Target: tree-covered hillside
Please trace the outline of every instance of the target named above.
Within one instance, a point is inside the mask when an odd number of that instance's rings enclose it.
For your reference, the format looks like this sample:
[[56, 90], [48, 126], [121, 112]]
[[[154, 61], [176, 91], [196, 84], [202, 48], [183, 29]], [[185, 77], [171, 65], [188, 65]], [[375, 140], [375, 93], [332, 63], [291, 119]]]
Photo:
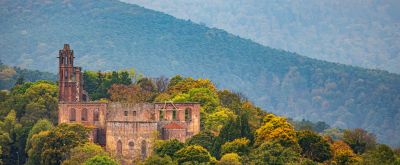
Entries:
[[21, 84], [22, 83], [26, 81], [31, 82], [33, 82], [39, 80], [45, 80], [54, 81], [58, 78], [57, 77], [56, 75], [48, 72], [43, 72], [36, 70], [23, 69], [18, 67], [13, 67], [3, 64], [0, 60], [0, 90], [5, 90], [9, 89], [15, 85], [17, 83]]
[[[0, 91], [0, 164], [55, 165], [73, 165], [77, 164], [94, 165], [140, 164], [151, 165], [211, 164], [216, 165], [243, 165], [252, 164], [256, 165], [273, 164], [374, 164], [392, 165], [400, 163], [400, 154], [398, 148], [393, 149], [386, 145], [377, 143], [375, 135], [359, 128], [342, 130], [331, 128], [325, 122], [294, 121], [265, 111], [253, 104], [241, 94], [223, 89], [218, 89], [213, 82], [207, 79], [196, 79], [178, 75], [171, 78], [162, 77], [152, 78], [140, 76], [136, 73], [128, 71], [98, 72], [86, 71], [84, 75], [86, 82], [92, 82], [84, 86], [91, 96], [98, 96], [97, 100], [104, 102], [114, 101], [136, 103], [153, 102], [157, 101], [196, 102], [200, 103], [200, 132], [188, 138], [184, 142], [176, 139], [164, 139], [159, 136], [154, 136], [149, 144], [148, 149], [153, 152], [144, 159], [132, 159], [131, 155], [127, 156], [119, 155], [118, 151], [106, 149], [112, 144], [102, 147], [92, 142], [89, 138], [94, 128], [92, 125], [84, 125], [80, 121], [69, 123], [57, 123], [57, 105], [58, 91], [57, 84], [46, 81], [28, 82], [17, 84], [8, 91]], [[190, 115], [186, 115], [185, 120], [190, 120]], [[139, 154], [136, 149], [132, 154]], [[154, 135], [162, 135], [156, 131]], [[130, 139], [136, 137], [123, 137]], [[141, 151], [146, 150], [141, 147]]]
[[400, 76], [383, 71], [365, 69], [311, 59], [297, 54], [264, 46], [230, 34], [218, 29], [212, 29], [187, 21], [177, 19], [171, 16], [134, 5], [130, 5], [116, 1], [95, 0], [49, 1], [41, 0], [37, 1], [7, 0], [0, 2], [0, 59], [8, 64], [54, 72], [58, 71], [56, 56], [64, 43], [69, 43], [75, 51], [77, 65], [85, 69], [100, 70], [113, 70], [133, 67], [146, 75], [153, 76], [165, 75], [169, 77], [176, 74], [187, 76], [210, 78], [220, 88], [226, 88], [243, 93], [257, 105], [269, 111], [297, 119], [306, 119], [314, 121], [324, 121], [335, 127], [348, 128], [360, 127], [377, 134], [379, 140], [388, 144], [399, 145], [400, 129]]
[[167, 1], [161, 0], [119, 0], [124, 2], [136, 4], [151, 9], [169, 14], [182, 19], [190, 19], [194, 22], [204, 24], [210, 27], [216, 27], [245, 38], [248, 38], [267, 46], [296, 52], [305, 56], [318, 59], [370, 68], [379, 68], [400, 74], [400, 50], [398, 46], [400, 42], [400, 30], [399, 25], [400, 19], [399, 0], [336, 0], [332, 1], [310, 0], [263, 0], [242, 0], [226, 1], [204, 0], [171, 0]]

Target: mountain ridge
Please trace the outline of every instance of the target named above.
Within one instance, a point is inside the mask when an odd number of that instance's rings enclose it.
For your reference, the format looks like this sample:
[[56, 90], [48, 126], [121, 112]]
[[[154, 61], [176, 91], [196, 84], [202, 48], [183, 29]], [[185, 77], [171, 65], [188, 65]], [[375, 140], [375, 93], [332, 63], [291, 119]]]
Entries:
[[266, 46], [297, 52], [306, 56], [324, 60], [371, 68], [379, 68], [399, 73], [399, 50], [396, 46], [399, 40], [398, 26], [400, 13], [395, 9], [400, 3], [395, 0], [381, 1], [377, 0], [365, 1], [348, 1], [344, 0], [332, 1], [301, 0], [297, 1], [267, 1], [239, 0], [232, 2], [201, 1], [195, 0], [188, 2], [179, 0], [164, 2], [157, 0], [149, 1], [127, 0], [119, 0], [124, 2], [136, 4], [155, 10], [162, 11], [181, 19], [190, 19], [197, 23], [205, 24], [211, 27], [217, 27], [245, 38], [250, 38], [259, 43]]
[[396, 145], [400, 143], [390, 137], [400, 137], [399, 111], [400, 103], [400, 76], [386, 71], [367, 69], [313, 59], [283, 50], [275, 49], [233, 35], [219, 29], [205, 27], [186, 20], [180, 20], [165, 14], [138, 6], [115, 1], [95, 1], [91, 0], [77, 1], [42, 1], [25, 2], [21, 1], [0, 1], [0, 23], [4, 28], [0, 29], [0, 57], [5, 63], [18, 66], [55, 72], [57, 68], [56, 56], [64, 43], [69, 43], [75, 52], [77, 66], [81, 66], [86, 70], [116, 70], [134, 67], [145, 75], [153, 77], [163, 75], [170, 77], [176, 74], [193, 77], [206, 77], [214, 81], [220, 87], [243, 93], [258, 105], [269, 111], [297, 119], [306, 119], [314, 121], [322, 120], [333, 126], [348, 128], [362, 127], [375, 134], [385, 143]]

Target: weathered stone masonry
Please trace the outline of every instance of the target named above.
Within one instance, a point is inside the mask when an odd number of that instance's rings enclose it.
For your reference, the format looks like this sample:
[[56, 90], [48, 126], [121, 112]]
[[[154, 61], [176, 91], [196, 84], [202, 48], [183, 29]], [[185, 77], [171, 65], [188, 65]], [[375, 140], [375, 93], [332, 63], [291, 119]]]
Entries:
[[109, 151], [126, 161], [127, 160], [143, 159], [151, 154], [151, 147], [156, 138], [163, 139], [177, 139], [183, 142], [188, 138], [200, 132], [200, 105], [197, 103], [174, 103], [170, 102], [160, 103], [145, 103], [135, 104], [111, 102], [112, 103], [95, 102], [89, 101], [89, 97], [83, 89], [83, 79], [80, 67], [74, 67], [74, 52], [70, 48], [68, 44], [65, 44], [63, 49], [59, 51], [59, 106], [58, 104], [59, 111], [58, 116], [59, 123], [80, 123], [94, 128], [90, 136], [90, 140], [105, 147]]

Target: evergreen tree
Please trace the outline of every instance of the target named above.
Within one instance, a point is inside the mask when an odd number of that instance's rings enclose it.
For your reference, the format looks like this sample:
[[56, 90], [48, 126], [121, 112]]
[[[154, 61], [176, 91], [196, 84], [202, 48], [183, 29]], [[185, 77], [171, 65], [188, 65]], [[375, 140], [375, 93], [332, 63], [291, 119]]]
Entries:
[[227, 123], [221, 130], [214, 144], [212, 151], [212, 155], [217, 158], [220, 158], [220, 154], [221, 146], [225, 143], [229, 141], [233, 141], [233, 140], [241, 137], [240, 125], [236, 121], [235, 119], [232, 119], [227, 122]]
[[16, 81], [15, 85], [22, 85], [24, 82], [25, 81], [23, 76], [19, 76]]
[[110, 80], [111, 84], [120, 84], [121, 82], [120, 81], [118, 72], [114, 71], [113, 70], [111, 76]]
[[132, 81], [130, 77], [128, 72], [126, 71], [122, 71], [120, 74], [120, 83], [125, 85], [129, 85], [133, 82]]

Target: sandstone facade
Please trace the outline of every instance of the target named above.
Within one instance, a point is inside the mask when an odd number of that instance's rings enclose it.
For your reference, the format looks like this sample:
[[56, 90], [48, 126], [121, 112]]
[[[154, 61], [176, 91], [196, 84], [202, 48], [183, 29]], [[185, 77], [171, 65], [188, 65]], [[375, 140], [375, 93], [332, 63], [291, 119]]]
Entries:
[[59, 99], [59, 111], [58, 115], [59, 119], [59, 123], [81, 123], [94, 129], [90, 135], [90, 140], [103, 146], [109, 151], [119, 157], [125, 162], [130, 162], [128, 160], [143, 159], [151, 154], [151, 149], [155, 139], [177, 139], [183, 142], [188, 138], [200, 132], [200, 105], [197, 103], [174, 103], [170, 102], [158, 103], [142, 103], [138, 104], [111, 102], [112, 103], [94, 102], [90, 101], [86, 93], [83, 89], [83, 79], [80, 67], [74, 67], [74, 53], [66, 43], [59, 54], [59, 90], [60, 94]]

